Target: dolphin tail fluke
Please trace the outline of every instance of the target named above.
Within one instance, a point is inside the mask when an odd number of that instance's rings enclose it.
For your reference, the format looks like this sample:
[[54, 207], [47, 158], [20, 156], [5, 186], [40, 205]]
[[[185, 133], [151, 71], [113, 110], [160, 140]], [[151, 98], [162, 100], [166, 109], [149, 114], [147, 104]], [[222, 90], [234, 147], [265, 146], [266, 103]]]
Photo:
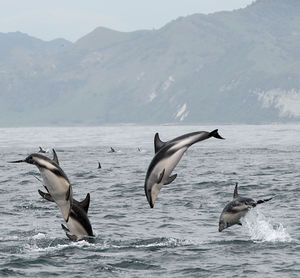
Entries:
[[218, 129], [215, 130], [211, 132], [210, 131], [210, 136], [214, 137], [218, 139], [226, 139], [222, 137], [221, 137], [218, 132]]
[[271, 196], [271, 198], [260, 200], [257, 201], [256, 204], [261, 204], [271, 200], [272, 198]]

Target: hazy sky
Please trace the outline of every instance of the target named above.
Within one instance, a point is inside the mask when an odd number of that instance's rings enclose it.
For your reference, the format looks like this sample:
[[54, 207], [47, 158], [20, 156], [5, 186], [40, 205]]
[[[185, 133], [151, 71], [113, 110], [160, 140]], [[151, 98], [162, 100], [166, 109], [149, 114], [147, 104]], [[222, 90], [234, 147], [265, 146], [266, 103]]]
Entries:
[[85, 35], [100, 26], [106, 27], [120, 31], [130, 31], [142, 29], [157, 29], [176, 18], [196, 13], [211, 13], [216, 11], [237, 9], [242, 8], [254, 2], [254, 0], [84, 0], [51, 0], [47, 1], [43, 0], [0, 0], [0, 32], [4, 33], [9, 32], [20, 31], [45, 40], [49, 40], [60, 37], [74, 41]]

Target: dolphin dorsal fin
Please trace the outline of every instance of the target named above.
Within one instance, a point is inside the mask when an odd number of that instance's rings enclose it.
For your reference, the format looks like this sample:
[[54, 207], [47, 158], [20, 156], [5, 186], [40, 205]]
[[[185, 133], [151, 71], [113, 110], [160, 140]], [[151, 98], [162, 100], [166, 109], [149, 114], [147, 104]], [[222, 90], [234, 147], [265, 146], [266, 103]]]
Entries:
[[238, 197], [238, 183], [236, 183], [233, 196], [234, 199]]
[[159, 137], [159, 135], [160, 134], [156, 133], [154, 139], [154, 149], [156, 154], [165, 144], [165, 142], [161, 141]]
[[89, 193], [87, 194], [85, 199], [79, 203], [82, 208], [84, 209], [87, 214], [88, 212], [90, 200], [90, 195]]
[[52, 148], [53, 156], [53, 160], [58, 166], [59, 164], [58, 157], [55, 150], [53, 149]]

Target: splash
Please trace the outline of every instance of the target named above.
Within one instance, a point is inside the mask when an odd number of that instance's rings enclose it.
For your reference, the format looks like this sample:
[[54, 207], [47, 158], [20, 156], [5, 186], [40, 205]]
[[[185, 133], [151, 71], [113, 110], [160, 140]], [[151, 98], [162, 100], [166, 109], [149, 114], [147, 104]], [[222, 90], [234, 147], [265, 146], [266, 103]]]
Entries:
[[293, 240], [281, 223], [277, 225], [273, 225], [270, 220], [265, 217], [259, 209], [253, 209], [247, 213], [247, 214], [242, 220], [243, 227], [247, 229], [250, 235], [251, 239], [255, 241], [272, 242], [289, 242]]
[[46, 235], [42, 233], [39, 233], [37, 234], [33, 236], [32, 235], [32, 239], [42, 239], [46, 238]]

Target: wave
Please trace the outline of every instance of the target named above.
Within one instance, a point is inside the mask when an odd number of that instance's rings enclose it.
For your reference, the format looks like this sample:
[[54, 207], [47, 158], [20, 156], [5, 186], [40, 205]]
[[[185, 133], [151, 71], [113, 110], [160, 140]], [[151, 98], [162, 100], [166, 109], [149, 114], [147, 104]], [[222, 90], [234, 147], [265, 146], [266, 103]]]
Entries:
[[62, 239], [52, 238], [50, 237], [46, 234], [42, 233], [38, 233], [28, 238], [28, 242], [23, 246], [23, 251], [26, 253], [42, 253], [46, 252], [46, 253], [59, 251], [62, 250], [69, 248], [76, 248], [89, 247], [94, 245], [85, 240], [74, 242], [67, 239]]
[[104, 242], [103, 244], [106, 249], [126, 249], [130, 248], [137, 249], [151, 249], [149, 250], [164, 248], [173, 248], [181, 246], [187, 246], [192, 244], [192, 242], [188, 240], [173, 238], [172, 237], [168, 238], [163, 237], [161, 238], [153, 238], [141, 240], [119, 241], [113, 241], [109, 240]]

